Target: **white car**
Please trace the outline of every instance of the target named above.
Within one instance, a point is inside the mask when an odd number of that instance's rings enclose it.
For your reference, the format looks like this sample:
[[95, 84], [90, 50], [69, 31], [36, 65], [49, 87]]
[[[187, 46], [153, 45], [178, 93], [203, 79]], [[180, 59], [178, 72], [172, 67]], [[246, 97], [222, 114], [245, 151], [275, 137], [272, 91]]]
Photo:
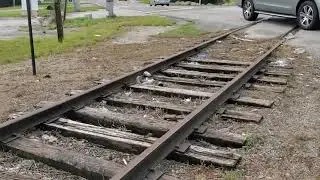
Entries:
[[317, 29], [318, 25], [320, 25], [320, 0], [238, 0], [238, 4], [243, 10], [243, 15], [246, 20], [252, 21], [256, 20], [259, 14], [264, 14], [284, 17], [291, 18], [296, 18], [299, 25], [302, 29], [308, 30], [312, 30]]
[[165, 5], [169, 6], [170, 4], [170, 0], [150, 0], [150, 6], [154, 5], [155, 6], [160, 5], [164, 6]]

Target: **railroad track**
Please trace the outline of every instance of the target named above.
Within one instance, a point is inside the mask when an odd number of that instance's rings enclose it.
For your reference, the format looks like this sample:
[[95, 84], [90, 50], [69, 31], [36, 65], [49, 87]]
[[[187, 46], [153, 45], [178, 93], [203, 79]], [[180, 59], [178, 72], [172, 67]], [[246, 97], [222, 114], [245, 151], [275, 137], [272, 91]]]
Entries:
[[[186, 162], [210, 164], [234, 168], [242, 157], [225, 147], [234, 148], [244, 146], [245, 138], [240, 135], [220, 131], [209, 125], [206, 121], [219, 118], [248, 122], [258, 123], [264, 118], [256, 113], [228, 108], [227, 104], [243, 104], [247, 106], [269, 108], [273, 105], [274, 101], [242, 95], [241, 90], [283, 92], [291, 71], [286, 68], [282, 68], [269, 62], [267, 58], [272, 52], [285, 42], [284, 36], [293, 30], [291, 30], [278, 39], [273, 45], [251, 61], [239, 61], [204, 57], [201, 53], [206, 48], [213, 46], [215, 42], [241, 30], [259, 22], [230, 31], [201, 44], [168, 58], [110, 82], [102, 82], [97, 86], [89, 90], [73, 92], [71, 97], [61, 102], [55, 103], [47, 102], [38, 110], [4, 123], [0, 125], [0, 140], [4, 150], [9, 150], [22, 157], [34, 159], [76, 175], [91, 179], [175, 179], [171, 176], [153, 168], [165, 158]], [[83, 139], [108, 149], [131, 154], [133, 158], [123, 159], [123, 163], [93, 157], [76, 151], [68, 150], [51, 142], [50, 138], [37, 139], [37, 133], [43, 133], [43, 131], [58, 131], [64, 138], [73, 137]], [[205, 142], [211, 146], [202, 146], [199, 141]]]

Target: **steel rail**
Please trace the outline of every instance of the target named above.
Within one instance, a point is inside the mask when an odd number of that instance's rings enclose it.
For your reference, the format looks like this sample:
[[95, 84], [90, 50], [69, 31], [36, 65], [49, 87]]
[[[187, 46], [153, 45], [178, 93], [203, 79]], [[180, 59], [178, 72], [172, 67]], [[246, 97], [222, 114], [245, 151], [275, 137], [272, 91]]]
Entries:
[[201, 126], [201, 124], [205, 121], [211, 116], [236, 92], [258, 72], [267, 62], [267, 58], [272, 52], [286, 41], [286, 39], [281, 39], [270, 49], [265, 53], [259, 57], [244, 71], [237, 75], [233, 80], [229, 82], [224, 86], [216, 93], [209, 99], [184, 119], [176, 124], [176, 125], [160, 138], [151, 146], [134, 159], [121, 171], [112, 178], [112, 180], [129, 180], [138, 179], [136, 180], [144, 179], [148, 173], [149, 169], [153, 167], [166, 157], [180, 144], [194, 131]]
[[79, 94], [66, 99], [46, 107], [42, 108], [30, 113], [15, 119], [7, 121], [1, 124], [0, 125], [0, 141], [4, 142], [7, 140], [15, 137], [15, 134], [20, 133], [26, 130], [48, 121], [54, 120], [63, 114], [72, 110], [76, 110], [81, 108], [98, 98], [102, 96], [105, 96], [117, 91], [118, 90], [127, 85], [135, 82], [137, 76], [142, 75], [146, 71], [153, 73], [160, 70], [165, 68], [182, 60], [188, 57], [196, 54], [202, 49], [208, 46], [218, 40], [224, 38], [233, 33], [254, 25], [261, 22], [266, 19], [262, 19], [262, 20], [245, 25], [235, 29], [231, 30], [211, 39], [196, 46], [188, 49], [171, 56], [165, 59], [151, 64], [141, 69], [120, 77], [110, 82], [99, 85], [94, 87]]

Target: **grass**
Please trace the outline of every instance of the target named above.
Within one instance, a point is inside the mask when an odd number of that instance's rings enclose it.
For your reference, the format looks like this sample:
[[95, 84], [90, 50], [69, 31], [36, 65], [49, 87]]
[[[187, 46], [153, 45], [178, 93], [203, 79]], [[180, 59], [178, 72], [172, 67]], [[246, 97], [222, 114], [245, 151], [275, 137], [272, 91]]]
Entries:
[[[36, 57], [47, 56], [51, 54], [61, 53], [72, 50], [74, 48], [78, 47], [94, 45], [98, 42], [111, 37], [124, 31], [125, 27], [132, 26], [167, 26], [175, 24], [173, 21], [166, 18], [155, 16], [144, 16], [142, 17], [118, 17], [110, 19], [103, 19], [91, 20], [84, 18], [69, 20], [65, 22], [65, 27], [80, 27], [79, 31], [67, 33], [65, 34], [65, 38], [63, 43], [57, 43], [57, 37], [54, 36], [42, 38], [35, 38], [35, 47]], [[0, 40], [0, 64], [5, 64], [18, 62], [24, 60], [29, 57], [29, 42], [28, 38], [24, 37], [11, 40]]]
[[[82, 12], [91, 11], [96, 11], [100, 9], [103, 9], [103, 7], [98, 6], [94, 5], [92, 6], [84, 6], [80, 7], [80, 11]], [[49, 15], [49, 11], [45, 8], [41, 9], [39, 9], [39, 15], [42, 16], [47, 16]], [[74, 9], [73, 5], [69, 4], [68, 3], [67, 9], [67, 13], [72, 13], [73, 11], [73, 7]]]
[[150, 0], [140, 0], [141, 3], [146, 4], [150, 4]]
[[[0, 8], [0, 17], [23, 17], [25, 16], [21, 14], [21, 7], [19, 6], [15, 6], [17, 7], [12, 7]], [[91, 6], [84, 6], [80, 7], [80, 11], [82, 12], [91, 11], [96, 11], [103, 8], [103, 7], [98, 6], [95, 5]], [[49, 11], [45, 8], [48, 6], [43, 5], [39, 5], [39, 16], [47, 16], [49, 15]], [[68, 4], [67, 9], [67, 13], [69, 13], [73, 12], [73, 6], [72, 4]]]
[[20, 10], [8, 11], [1, 11], [0, 9], [0, 17], [22, 17]]
[[108, 19], [97, 19], [79, 18], [65, 21], [65, 27], [87, 27], [99, 24], [103, 24], [104, 25], [109, 26], [108, 23], [115, 24], [117, 24], [121, 26], [171, 26], [175, 24], [175, 22], [174, 21], [167, 18], [156, 16], [144, 16], [146, 17], [141, 16], [137, 16], [135, 17], [119, 17]]
[[160, 34], [159, 36], [166, 37], [196, 37], [204, 34], [207, 32], [204, 32], [199, 29], [192, 23], [189, 23], [181, 25], [178, 28], [171, 30], [168, 31]]
[[236, 4], [236, 0], [224, 0], [224, 3], [227, 5], [235, 5]]
[[244, 179], [243, 174], [241, 172], [237, 171], [226, 171], [222, 176], [224, 180], [240, 180]]
[[21, 6], [12, 6], [8, 7], [2, 7], [1, 6], [0, 11], [3, 10], [14, 10], [21, 9]]

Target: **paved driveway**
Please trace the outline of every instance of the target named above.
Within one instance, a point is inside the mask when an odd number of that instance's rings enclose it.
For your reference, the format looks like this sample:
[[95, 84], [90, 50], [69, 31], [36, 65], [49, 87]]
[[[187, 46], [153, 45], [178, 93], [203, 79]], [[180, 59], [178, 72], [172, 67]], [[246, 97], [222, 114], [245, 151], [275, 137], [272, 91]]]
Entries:
[[[134, 0], [130, 1], [119, 1], [115, 3], [114, 12], [119, 16], [134, 16], [155, 15], [159, 15], [193, 21], [201, 28], [208, 31], [214, 32], [238, 27], [250, 23], [243, 19], [241, 9], [234, 6], [163, 6], [151, 7], [146, 4], [141, 4]], [[270, 18], [269, 20], [247, 29], [244, 32], [248, 38], [261, 39], [272, 38], [280, 35], [295, 26], [296, 24], [294, 20], [279, 18], [272, 18], [260, 15], [259, 18]], [[305, 31], [301, 30], [296, 34], [295, 39], [289, 41], [289, 44], [305, 48], [315, 56], [320, 58], [320, 51], [318, 50], [320, 47], [320, 30], [316, 31]], [[9, 37], [24, 34], [18, 31], [19, 26], [26, 25], [26, 19], [0, 19], [0, 37]], [[68, 18], [73, 18], [86, 16], [88, 14], [92, 14], [94, 18], [104, 17], [108, 14], [104, 9], [99, 11], [91, 12], [73, 13], [68, 15]], [[100, 4], [101, 6], [105, 6], [105, 0], [87, 0], [93, 3]]]

